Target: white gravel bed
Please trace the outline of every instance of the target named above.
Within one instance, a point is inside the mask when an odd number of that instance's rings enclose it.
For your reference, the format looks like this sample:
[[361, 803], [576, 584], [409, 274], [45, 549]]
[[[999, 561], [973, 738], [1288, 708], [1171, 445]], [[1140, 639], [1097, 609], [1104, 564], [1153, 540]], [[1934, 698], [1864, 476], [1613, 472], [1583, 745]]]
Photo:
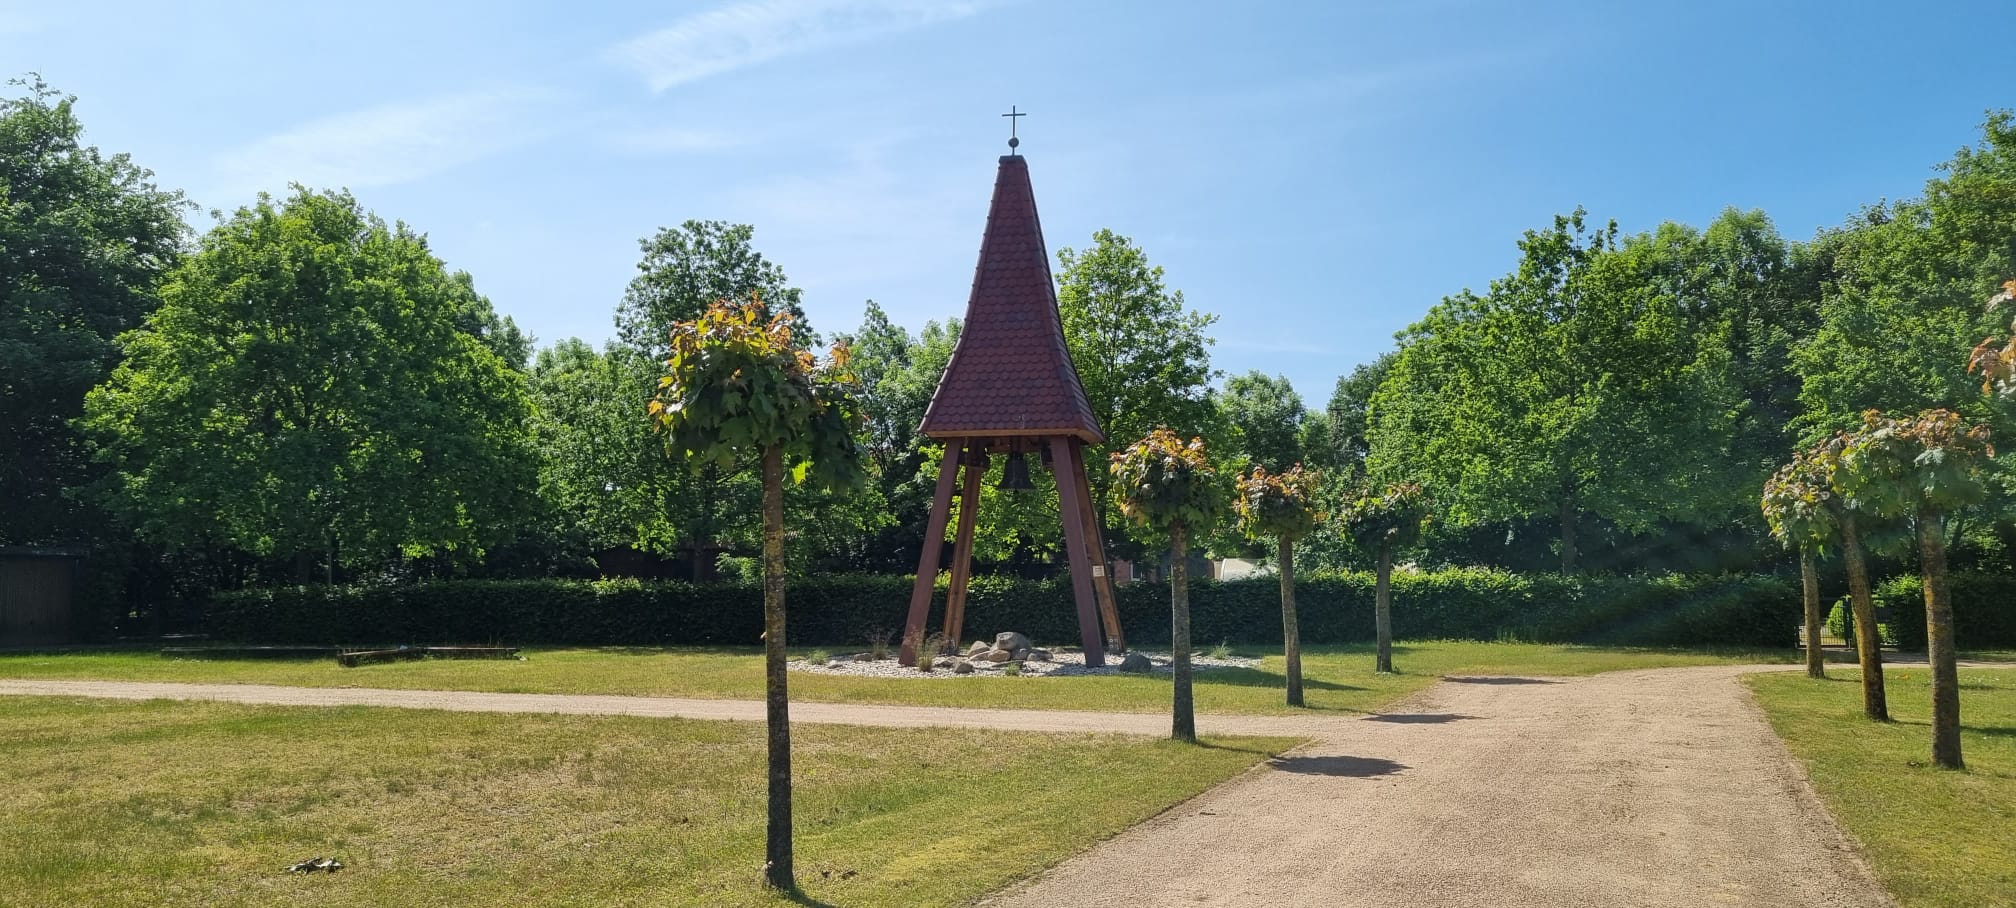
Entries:
[[[941, 679], [995, 677], [1006, 677], [1005, 666], [1011, 663], [971, 662], [975, 672], [963, 675], [954, 673], [953, 666], [961, 659], [942, 655], [930, 673], [899, 665], [894, 656], [872, 661], [852, 661], [854, 654], [841, 654], [825, 664], [814, 664], [801, 659], [787, 663], [790, 670], [815, 674], [914, 679]], [[1052, 661], [1028, 661], [1021, 664], [1020, 677], [1111, 675], [1125, 674], [1118, 667], [1124, 655], [1108, 653], [1106, 666], [1088, 669], [1081, 651], [1053, 651]], [[1256, 668], [1260, 659], [1245, 657], [1215, 658], [1200, 654], [1192, 654], [1192, 670], [1201, 671], [1224, 668]], [[1170, 675], [1170, 654], [1134, 650], [1152, 662], [1151, 674]]]

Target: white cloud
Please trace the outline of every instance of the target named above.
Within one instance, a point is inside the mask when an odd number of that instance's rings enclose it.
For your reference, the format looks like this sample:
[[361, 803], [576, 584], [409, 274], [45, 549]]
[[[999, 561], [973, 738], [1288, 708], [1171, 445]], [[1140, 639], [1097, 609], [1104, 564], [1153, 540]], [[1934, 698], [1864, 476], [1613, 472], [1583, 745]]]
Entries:
[[500, 90], [464, 92], [328, 116], [261, 139], [219, 156], [214, 163], [222, 180], [235, 191], [282, 191], [291, 181], [317, 188], [380, 186], [414, 180], [474, 161], [538, 137], [529, 124], [540, 121], [532, 115], [553, 96], [545, 91]]
[[985, 6], [985, 0], [746, 0], [679, 20], [671, 25], [616, 45], [607, 52], [607, 57], [639, 72], [654, 91], [662, 91], [680, 84], [792, 54], [863, 40], [972, 15]]

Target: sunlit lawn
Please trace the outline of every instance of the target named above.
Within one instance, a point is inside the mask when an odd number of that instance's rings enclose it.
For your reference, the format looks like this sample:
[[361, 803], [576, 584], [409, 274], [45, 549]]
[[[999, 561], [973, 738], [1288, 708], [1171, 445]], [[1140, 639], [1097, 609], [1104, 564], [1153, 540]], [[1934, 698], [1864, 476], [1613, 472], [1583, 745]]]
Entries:
[[[763, 728], [759, 723], [460, 713], [397, 709], [256, 707], [213, 703], [0, 697], [0, 906], [764, 905], [786, 903], [759, 887], [764, 811]], [[1217, 739], [1200, 748], [1143, 738], [802, 725], [795, 730], [799, 876], [810, 899], [852, 906], [957, 905], [1040, 869], [1216, 784], [1295, 742], [1277, 739]], [[337, 874], [293, 875], [282, 868], [314, 856], [334, 856], [348, 866]]]
[[1885, 673], [1893, 724], [1874, 724], [1862, 718], [1858, 672], [1836, 668], [1829, 680], [1815, 681], [1795, 673], [1761, 674], [1748, 679], [1778, 732], [1802, 762], [1833, 813], [1864, 846], [1880, 878], [1906, 908], [1983, 908], [2016, 906], [2016, 669], [1962, 669], [1963, 746], [1968, 769], [1958, 773], [1929, 767], [1929, 681], [1925, 669], [1892, 667]]
[[[522, 661], [423, 661], [344, 668], [329, 660], [295, 661], [167, 659], [151, 652], [0, 655], [0, 677], [256, 683], [288, 685], [647, 695], [710, 698], [761, 698], [763, 687], [761, 657], [754, 649], [535, 649]], [[1724, 663], [1779, 663], [1796, 660], [1794, 651], [1727, 651], [1633, 649], [1470, 642], [1409, 642], [1396, 646], [1396, 674], [1376, 675], [1370, 646], [1312, 647], [1303, 656], [1308, 707], [1319, 710], [1370, 711], [1450, 675], [1583, 675], [1612, 670]], [[1168, 709], [1170, 684], [1166, 676], [1015, 678], [984, 676], [909, 680], [791, 673], [791, 696], [806, 701], [1155, 712]], [[1218, 669], [1197, 673], [1196, 701], [1200, 711], [1223, 713], [1284, 713], [1282, 663], [1279, 653], [1269, 654], [1258, 669]]]

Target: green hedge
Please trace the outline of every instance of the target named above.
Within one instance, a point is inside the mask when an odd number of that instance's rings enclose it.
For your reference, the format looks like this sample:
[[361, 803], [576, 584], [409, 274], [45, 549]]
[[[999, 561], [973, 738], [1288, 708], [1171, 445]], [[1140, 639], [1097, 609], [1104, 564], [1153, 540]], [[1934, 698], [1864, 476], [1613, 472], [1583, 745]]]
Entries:
[[[1949, 591], [1954, 611], [1955, 635], [1959, 649], [1970, 650], [2016, 647], [2016, 577], [2000, 575], [1954, 573], [1949, 575]], [[1874, 592], [1876, 600], [1890, 609], [1890, 620], [1887, 626], [1899, 650], [1923, 653], [1927, 645], [1922, 581], [1918, 575], [1903, 575], [1884, 580]]]
[[[699, 585], [677, 582], [531, 580], [527, 581], [450, 581], [386, 587], [293, 587], [222, 594], [211, 603], [207, 630], [217, 640], [290, 644], [491, 643], [570, 645], [753, 645], [762, 632], [760, 587], [736, 584]], [[1568, 578], [1477, 570], [1453, 570], [1394, 577], [1394, 633], [1401, 639], [1460, 639], [1632, 645], [1712, 645], [1780, 647], [1793, 645], [1799, 609], [1795, 587], [1775, 577]], [[795, 580], [789, 588], [789, 639], [796, 645], [853, 647], [901, 627], [911, 587], [908, 577], [856, 575]], [[1044, 642], [1071, 643], [1079, 638], [1068, 581], [1034, 581], [987, 576], [973, 578], [967, 613], [966, 636], [977, 639], [1011, 628]], [[1272, 576], [1192, 585], [1193, 639], [1264, 644], [1280, 642], [1278, 583]], [[1303, 577], [1297, 587], [1302, 640], [1311, 643], [1363, 642], [1373, 635], [1373, 578], [1369, 573]], [[1169, 639], [1168, 593], [1165, 585], [1138, 583], [1117, 589], [1123, 625], [1130, 641], [1152, 647]], [[938, 627], [944, 591], [940, 582], [930, 626]]]

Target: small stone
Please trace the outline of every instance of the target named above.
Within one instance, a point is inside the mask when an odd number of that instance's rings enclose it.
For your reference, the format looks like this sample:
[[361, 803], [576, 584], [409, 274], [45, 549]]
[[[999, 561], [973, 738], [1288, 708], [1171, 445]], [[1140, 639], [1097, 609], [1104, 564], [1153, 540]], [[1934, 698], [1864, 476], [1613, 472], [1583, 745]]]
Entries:
[[1024, 657], [1029, 661], [1048, 662], [1052, 661], [1052, 655], [1048, 650], [1037, 648], [1030, 648]]
[[1128, 673], [1146, 673], [1152, 670], [1152, 662], [1145, 656], [1137, 652], [1127, 654], [1118, 667], [1120, 671]]
[[852, 655], [851, 660], [855, 662], [868, 662], [875, 661], [874, 654], [867, 652], [862, 652]]
[[952, 669], [954, 674], [971, 674], [975, 672], [975, 669], [971, 662], [962, 659], [955, 664]]
[[968, 649], [967, 654], [969, 658], [985, 652], [993, 648], [991, 644], [985, 641], [977, 641]]
[[1018, 662], [1027, 661], [1032, 648], [1026, 647], [1013, 651], [1011, 661]]
[[955, 666], [956, 660], [949, 657], [944, 657], [936, 660], [935, 665], [942, 668], [950, 668]]
[[993, 649], [978, 655], [977, 660], [995, 663], [1004, 663], [1012, 660], [1013, 654], [1009, 651], [998, 649]]
[[1028, 649], [1033, 645], [1029, 638], [1019, 632], [1005, 631], [997, 635], [993, 643], [993, 649], [1006, 651], [1012, 653], [1019, 650]]

